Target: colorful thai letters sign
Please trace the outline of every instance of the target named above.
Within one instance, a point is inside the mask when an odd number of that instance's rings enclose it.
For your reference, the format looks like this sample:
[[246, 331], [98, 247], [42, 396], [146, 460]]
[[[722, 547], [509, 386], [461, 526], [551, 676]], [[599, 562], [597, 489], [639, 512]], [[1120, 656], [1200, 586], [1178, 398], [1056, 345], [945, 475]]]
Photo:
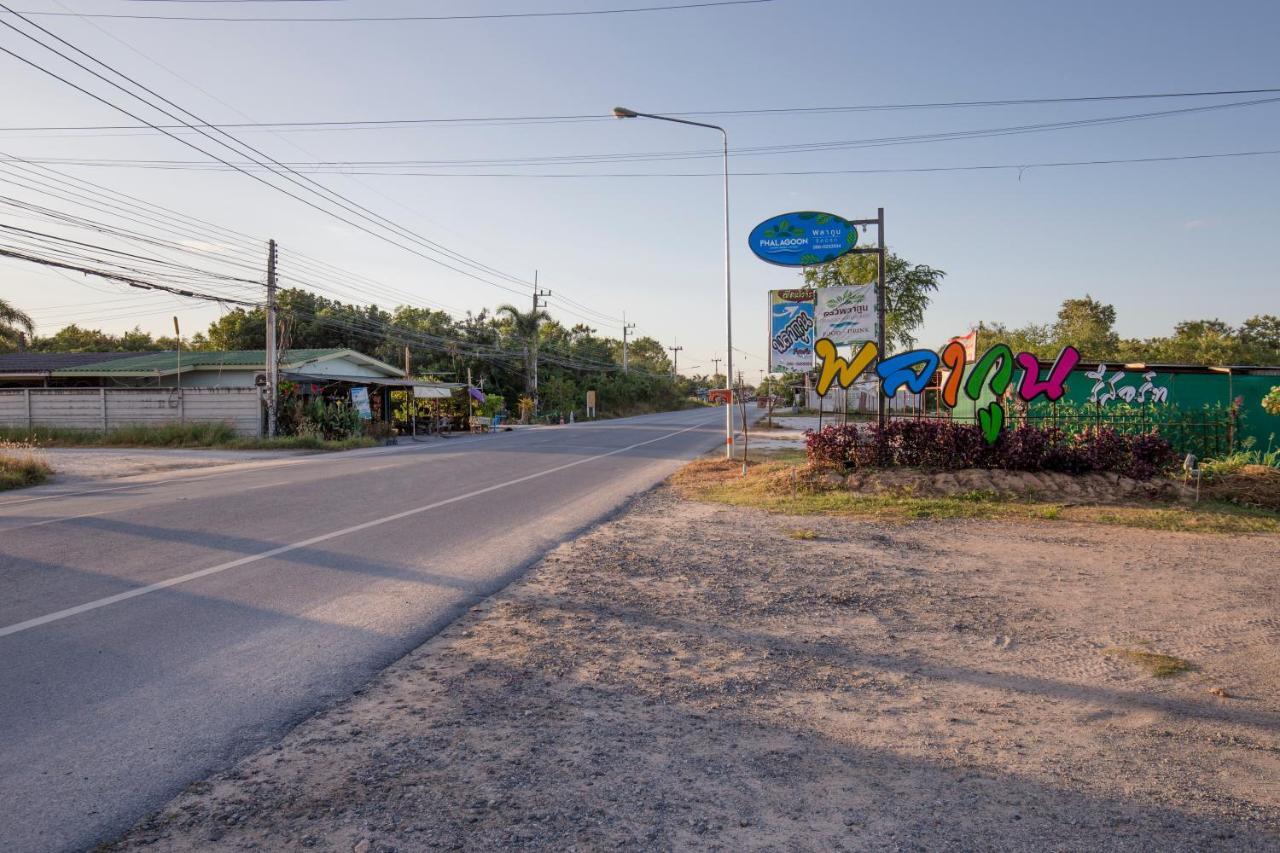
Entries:
[[816, 337], [829, 339], [837, 346], [849, 346], [878, 339], [877, 330], [877, 304], [876, 285], [872, 283], [861, 285], [846, 285], [818, 288], [815, 307]]
[[[1064, 347], [1058, 354], [1045, 379], [1041, 380], [1039, 362], [1033, 354], [1026, 352], [1015, 355], [1006, 344], [996, 344], [988, 348], [974, 364], [966, 379], [965, 372], [969, 357], [963, 342], [953, 339], [938, 353], [922, 349], [898, 354], [879, 360], [875, 368], [884, 397], [892, 398], [904, 385], [913, 393], [922, 393], [938, 369], [945, 369], [945, 379], [940, 388], [941, 403], [949, 408], [955, 408], [961, 394], [976, 404], [988, 387], [997, 400], [976, 410], [977, 421], [986, 441], [994, 444], [1004, 426], [1005, 411], [1000, 400], [1012, 387], [1015, 365], [1022, 368], [1023, 374], [1016, 390], [1018, 398], [1028, 403], [1040, 397], [1054, 402], [1064, 396], [1066, 380], [1081, 357], [1074, 346]], [[835, 342], [821, 337], [814, 347], [819, 362], [818, 395], [825, 396], [834, 383], [846, 389], [876, 360], [879, 353], [875, 343], [866, 343], [848, 360], [838, 356]]]
[[766, 262], [789, 267], [814, 265], [832, 261], [855, 248], [857, 239], [857, 228], [841, 217], [834, 214], [810, 211], [800, 211], [774, 216], [758, 225], [750, 232], [748, 240], [752, 252]]
[[806, 371], [811, 369], [813, 362], [813, 345], [815, 325], [815, 301], [816, 293], [814, 289], [771, 290], [769, 294], [770, 320], [770, 372]]

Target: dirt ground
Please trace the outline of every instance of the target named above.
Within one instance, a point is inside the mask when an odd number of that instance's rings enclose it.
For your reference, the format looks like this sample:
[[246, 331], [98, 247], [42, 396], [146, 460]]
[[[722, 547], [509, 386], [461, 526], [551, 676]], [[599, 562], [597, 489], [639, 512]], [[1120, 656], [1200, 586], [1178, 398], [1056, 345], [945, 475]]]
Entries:
[[[460, 850], [1280, 850], [1280, 536], [1225, 537], [1064, 523], [923, 521], [903, 523], [789, 517], [688, 501], [665, 488], [638, 499], [627, 513], [553, 552], [528, 575], [385, 672], [355, 698], [302, 724], [278, 745], [195, 787], [110, 849], [403, 851]], [[1187, 660], [1192, 671], [1159, 679], [1119, 651], [1162, 653]]]
[[83, 448], [45, 447], [36, 451], [54, 470], [54, 483], [71, 483], [172, 470], [209, 467], [249, 462], [297, 457], [306, 451], [190, 449], [154, 448], [109, 448], [99, 447]]

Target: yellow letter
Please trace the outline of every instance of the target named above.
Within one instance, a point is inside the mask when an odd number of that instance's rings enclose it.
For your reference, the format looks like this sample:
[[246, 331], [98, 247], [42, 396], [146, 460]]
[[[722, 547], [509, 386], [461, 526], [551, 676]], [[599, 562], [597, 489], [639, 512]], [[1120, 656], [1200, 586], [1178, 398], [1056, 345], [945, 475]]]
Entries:
[[854, 356], [853, 361], [849, 362], [837, 355], [836, 347], [828, 338], [821, 338], [815, 344], [814, 351], [821, 360], [819, 379], [816, 386], [817, 393], [821, 396], [825, 396], [838, 373], [838, 383], [841, 388], [848, 388], [878, 356], [878, 349], [874, 342], [866, 342]]

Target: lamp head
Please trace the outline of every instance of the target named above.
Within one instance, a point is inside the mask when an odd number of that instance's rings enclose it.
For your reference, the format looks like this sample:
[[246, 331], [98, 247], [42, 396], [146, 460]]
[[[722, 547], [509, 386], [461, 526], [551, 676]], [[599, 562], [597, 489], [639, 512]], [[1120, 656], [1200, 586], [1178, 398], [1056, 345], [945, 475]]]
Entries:
[[615, 118], [634, 118], [638, 116], [638, 113], [630, 109], [619, 106], [613, 107], [613, 114]]

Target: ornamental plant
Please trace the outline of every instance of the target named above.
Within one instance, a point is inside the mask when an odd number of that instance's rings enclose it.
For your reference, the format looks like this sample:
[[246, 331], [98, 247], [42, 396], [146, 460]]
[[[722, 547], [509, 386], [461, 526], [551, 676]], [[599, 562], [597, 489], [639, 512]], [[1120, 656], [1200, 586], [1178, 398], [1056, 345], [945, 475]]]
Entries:
[[847, 470], [864, 467], [897, 466], [952, 470], [976, 467], [1031, 471], [1053, 471], [1069, 473], [1111, 472], [1144, 480], [1167, 469], [1176, 455], [1170, 442], [1155, 431], [1130, 435], [1107, 427], [1068, 432], [1056, 427], [1021, 426], [1003, 431], [993, 445], [987, 443], [979, 426], [942, 420], [903, 420], [890, 422], [883, 430], [877, 426], [835, 425], [807, 433], [807, 456], [813, 464]]
[[1261, 402], [1262, 408], [1269, 414], [1275, 416], [1280, 416], [1280, 385], [1272, 387], [1268, 393], [1263, 398]]

